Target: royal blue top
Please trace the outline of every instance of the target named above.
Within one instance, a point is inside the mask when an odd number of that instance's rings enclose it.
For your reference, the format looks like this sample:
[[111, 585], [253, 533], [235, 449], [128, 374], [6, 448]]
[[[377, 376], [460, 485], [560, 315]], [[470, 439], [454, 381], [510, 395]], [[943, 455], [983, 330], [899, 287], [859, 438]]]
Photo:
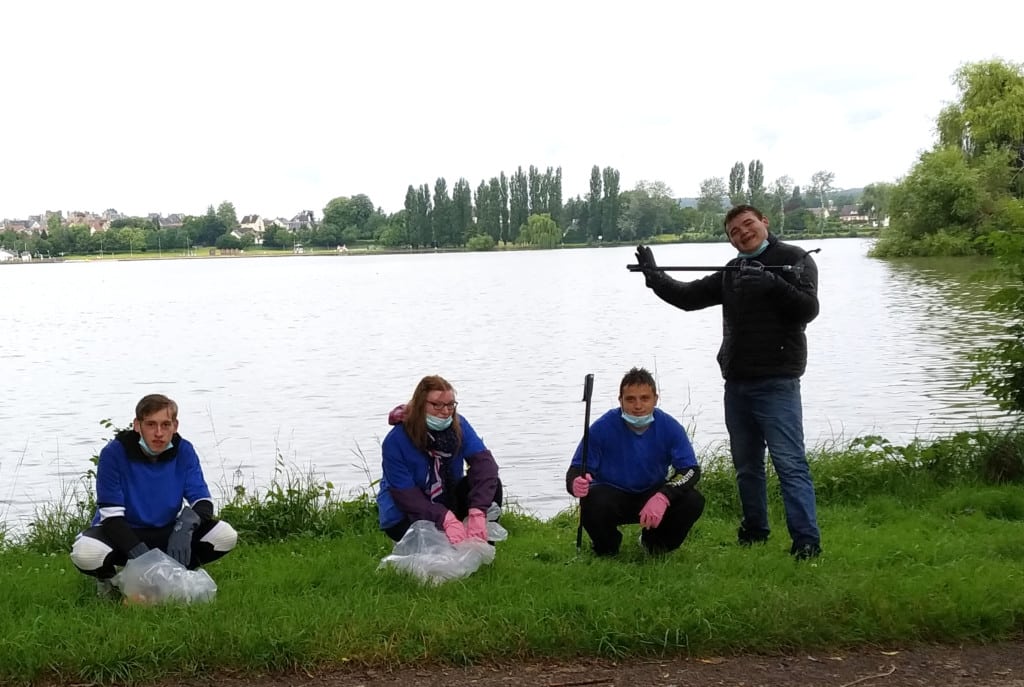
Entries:
[[[593, 478], [593, 485], [606, 484], [626, 492], [641, 493], [664, 485], [673, 475], [698, 465], [693, 447], [682, 425], [670, 415], [657, 408], [653, 410], [654, 420], [645, 431], [637, 433], [622, 419], [620, 407], [608, 411], [590, 426], [588, 456], [586, 470]], [[582, 440], [574, 453], [571, 465], [578, 468], [582, 466]]]

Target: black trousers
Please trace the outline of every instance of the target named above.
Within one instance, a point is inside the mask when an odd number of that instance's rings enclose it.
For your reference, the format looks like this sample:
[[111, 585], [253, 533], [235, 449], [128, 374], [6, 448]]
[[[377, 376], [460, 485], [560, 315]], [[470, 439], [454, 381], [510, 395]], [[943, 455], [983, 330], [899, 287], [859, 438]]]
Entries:
[[[608, 485], [592, 485], [587, 496], [580, 500], [581, 522], [591, 540], [594, 553], [599, 556], [618, 554], [623, 536], [618, 528], [621, 524], [639, 524], [639, 513], [650, 497], [659, 490], [654, 489], [641, 493], [630, 493]], [[688, 489], [674, 498], [668, 507], [659, 526], [655, 528], [642, 530], [641, 541], [650, 553], [666, 553], [680, 547], [703, 512], [705, 501], [701, 493], [695, 489]]]
[[[108, 579], [116, 575], [116, 566], [124, 566], [128, 559], [126, 553], [117, 550], [107, 536], [101, 524], [86, 529], [81, 536], [96, 539], [111, 547], [111, 551], [105, 558], [101, 567], [94, 570], [80, 570], [84, 573], [102, 579]], [[186, 567], [191, 570], [220, 558], [228, 552], [215, 550], [212, 544], [200, 540], [220, 521], [213, 519], [201, 523], [192, 534], [191, 559]], [[158, 548], [166, 553], [168, 541], [174, 526], [174, 522], [162, 528], [132, 528], [134, 532], [149, 549]]]
[[[450, 509], [456, 517], [462, 520], [468, 515], [470, 486], [468, 478], [464, 477], [456, 485], [454, 492], [455, 503]], [[399, 541], [411, 525], [411, 521], [406, 517], [402, 521], [384, 530], [387, 535], [395, 542]], [[499, 478], [493, 501], [500, 506], [503, 504], [503, 487]]]

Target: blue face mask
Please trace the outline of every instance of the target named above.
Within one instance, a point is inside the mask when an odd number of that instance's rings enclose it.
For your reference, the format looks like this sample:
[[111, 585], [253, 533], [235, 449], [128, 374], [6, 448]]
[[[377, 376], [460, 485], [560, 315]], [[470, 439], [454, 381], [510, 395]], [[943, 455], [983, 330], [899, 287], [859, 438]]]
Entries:
[[[140, 435], [139, 445], [142, 450], [147, 456], [154, 457], [158, 455], [158, 453], [153, 451], [148, 445], [143, 437]], [[173, 448], [173, 441], [169, 441], [164, 451]]]
[[759, 247], [755, 250], [749, 253], [738, 252], [738, 257], [748, 259], [757, 257], [765, 251], [769, 245], [769, 242], [766, 238]]
[[633, 427], [638, 428], [642, 428], [651, 424], [654, 419], [653, 413], [643, 416], [634, 416], [622, 411], [621, 415], [623, 420]]
[[442, 431], [448, 428], [452, 424], [453, 415], [445, 418], [436, 417], [428, 414], [426, 417], [426, 424], [429, 429], [435, 431]]

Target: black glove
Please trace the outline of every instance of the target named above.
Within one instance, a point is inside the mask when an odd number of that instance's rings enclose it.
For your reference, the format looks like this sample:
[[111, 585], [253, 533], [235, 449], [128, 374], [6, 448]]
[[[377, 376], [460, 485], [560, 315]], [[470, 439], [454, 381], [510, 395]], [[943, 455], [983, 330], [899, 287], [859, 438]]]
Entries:
[[772, 271], [765, 269], [764, 265], [757, 261], [746, 261], [741, 267], [736, 280], [736, 289], [746, 295], [765, 294], [773, 290], [778, 284], [777, 277]]
[[133, 559], [138, 557], [146, 553], [150, 550], [148, 546], [144, 543], [140, 542], [127, 552], [128, 558]]
[[658, 269], [653, 253], [650, 247], [641, 244], [637, 246], [636, 255], [639, 267], [645, 277], [646, 286], [652, 288], [659, 282], [664, 281], [665, 273]]
[[193, 533], [200, 523], [200, 517], [190, 507], [186, 506], [179, 515], [168, 540], [167, 554], [188, 568], [190, 563], [192, 538]]
[[658, 270], [657, 265], [650, 247], [641, 244], [637, 246], [636, 254], [637, 260], [640, 270], [646, 272], [649, 270]]

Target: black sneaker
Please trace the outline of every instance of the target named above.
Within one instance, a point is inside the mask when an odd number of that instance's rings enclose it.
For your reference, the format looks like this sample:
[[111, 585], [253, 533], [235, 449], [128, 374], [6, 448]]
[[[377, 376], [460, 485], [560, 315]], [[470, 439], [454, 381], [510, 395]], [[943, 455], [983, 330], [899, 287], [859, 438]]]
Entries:
[[768, 531], [764, 530], [758, 530], [748, 529], [741, 525], [737, 531], [737, 541], [740, 546], [750, 546], [754, 544], [763, 544], [767, 542], [769, 535]]
[[807, 560], [819, 557], [823, 551], [818, 543], [807, 543], [799, 545], [794, 544], [791, 549], [790, 553], [793, 558], [798, 561]]

